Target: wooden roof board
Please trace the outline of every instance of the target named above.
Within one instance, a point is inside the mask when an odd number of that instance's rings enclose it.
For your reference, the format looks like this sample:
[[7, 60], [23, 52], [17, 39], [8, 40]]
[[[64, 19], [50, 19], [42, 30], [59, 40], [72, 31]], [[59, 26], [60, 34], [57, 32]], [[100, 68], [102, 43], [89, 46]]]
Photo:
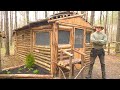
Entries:
[[[86, 26], [90, 28], [92, 28], [92, 27], [89, 22], [85, 21], [86, 20], [79, 15], [75, 16], [77, 15], [71, 15], [73, 16], [68, 16], [63, 18], [59, 18], [55, 19], [56, 21], [67, 22], [68, 24], [68, 22], [72, 24], [76, 24]], [[24, 30], [30, 28], [37, 27], [42, 25], [46, 25], [50, 23], [49, 21], [51, 20], [48, 18], [40, 20], [33, 22], [29, 23], [29, 24], [24, 26], [20, 28], [15, 29], [15, 31], [20, 30]], [[53, 20], [54, 20], [54, 19], [53, 18]]]
[[84, 18], [78, 17], [74, 17], [72, 18], [68, 18], [60, 20], [58, 21], [60, 22], [64, 22], [65, 24], [65, 22], [77, 25], [80, 25], [86, 27], [92, 28], [92, 25], [88, 22], [83, 19]]

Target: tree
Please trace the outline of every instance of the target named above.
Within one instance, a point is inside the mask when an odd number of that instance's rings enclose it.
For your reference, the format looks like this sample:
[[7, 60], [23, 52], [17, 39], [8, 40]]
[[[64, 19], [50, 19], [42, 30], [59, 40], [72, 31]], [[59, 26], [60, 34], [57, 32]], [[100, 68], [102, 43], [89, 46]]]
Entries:
[[15, 28], [17, 28], [17, 11], [15, 11]]
[[35, 11], [35, 20], [37, 20], [38, 11]]
[[27, 25], [29, 22], [29, 11], [26, 11], [26, 13]]
[[117, 31], [116, 40], [117, 44], [116, 42], [116, 50], [115, 48], [116, 53], [120, 52], [120, 43], [118, 45], [117, 43], [120, 42], [120, 15], [120, 11], [118, 11], [118, 18]]
[[106, 35], [106, 32], [108, 28], [107, 29], [108, 17], [108, 11], [106, 11], [106, 16], [105, 18], [104, 29]]
[[8, 15], [8, 11], [5, 11], [5, 26], [6, 38], [6, 44], [5, 42], [6, 46], [5, 44], [6, 50], [5, 56], [6, 54], [6, 56], [10, 55], [9, 46], [9, 28]]
[[95, 24], [94, 23], [94, 21], [95, 11], [91, 11], [91, 15], [90, 20], [91, 25]]
[[[1, 11], [1, 33], [3, 30], [3, 19], [4, 21], [3, 16], [3, 11]], [[3, 43], [2, 44], [3, 41], [2, 37], [0, 41], [1, 47], [2, 49]]]
[[13, 27], [13, 13], [14, 12], [10, 11], [10, 44], [12, 47], [12, 39]]
[[112, 41], [112, 37], [113, 39], [112, 35], [113, 37], [113, 31], [112, 33], [113, 29], [113, 10], [112, 13], [112, 17], [111, 26], [112, 24], [111, 29], [111, 43]]
[[55, 13], [55, 11], [53, 11], [53, 16]]
[[[2, 42], [1, 35], [0, 37], [0, 73], [1, 71], [1, 50]], [[2, 10], [1, 12], [1, 30], [0, 30], [2, 33], [2, 25], [3, 21], [2, 16]]]
[[102, 11], [100, 11], [100, 24], [102, 24]]
[[45, 11], [45, 19], [47, 16], [47, 11]]

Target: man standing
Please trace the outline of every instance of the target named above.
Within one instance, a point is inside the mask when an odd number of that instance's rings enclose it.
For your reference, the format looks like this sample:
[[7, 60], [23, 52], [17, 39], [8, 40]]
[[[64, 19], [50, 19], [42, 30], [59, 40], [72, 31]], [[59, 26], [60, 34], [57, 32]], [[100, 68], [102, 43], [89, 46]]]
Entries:
[[105, 34], [101, 32], [104, 28], [105, 27], [99, 26], [95, 26], [95, 30], [97, 30], [95, 32], [91, 34], [91, 41], [93, 45], [93, 47], [90, 53], [90, 62], [88, 74], [86, 78], [89, 79], [90, 79], [92, 74], [93, 66], [95, 62], [96, 57], [98, 56], [100, 61], [102, 74], [102, 78], [105, 79], [106, 78], [105, 67], [105, 62], [104, 55], [105, 57], [105, 52], [103, 48], [103, 47], [106, 43], [107, 42], [107, 38], [106, 34]]

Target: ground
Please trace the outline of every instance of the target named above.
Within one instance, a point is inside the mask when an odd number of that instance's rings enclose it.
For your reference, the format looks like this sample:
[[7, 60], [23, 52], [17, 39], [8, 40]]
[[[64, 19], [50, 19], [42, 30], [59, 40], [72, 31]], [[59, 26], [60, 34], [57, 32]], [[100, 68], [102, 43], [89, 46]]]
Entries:
[[[120, 56], [112, 55], [106, 55], [105, 57], [106, 71], [106, 78], [109, 79], [120, 79]], [[93, 78], [94, 79], [101, 79], [102, 75], [101, 72], [101, 68], [100, 63], [98, 57], [97, 58], [93, 68], [93, 76], [92, 74]]]
[[[120, 79], [120, 54], [116, 55], [112, 53], [113, 54], [108, 55], [107, 52], [105, 58], [106, 69], [106, 73], [107, 79]], [[14, 55], [8, 56], [10, 57], [4, 57], [6, 56], [2, 55], [2, 69], [12, 67], [18, 66], [24, 64], [24, 62], [19, 60], [16, 60]], [[101, 79], [101, 70], [100, 63], [98, 57], [97, 58], [94, 65], [93, 70], [93, 76], [92, 74], [93, 77], [91, 78], [96, 79]], [[78, 78], [79, 80], [79, 77]]]

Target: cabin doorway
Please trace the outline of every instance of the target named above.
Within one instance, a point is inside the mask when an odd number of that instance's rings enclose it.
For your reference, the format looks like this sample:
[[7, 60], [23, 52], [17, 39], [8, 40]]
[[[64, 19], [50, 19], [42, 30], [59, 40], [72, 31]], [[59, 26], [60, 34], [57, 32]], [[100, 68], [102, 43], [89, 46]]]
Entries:
[[[84, 30], [81, 28], [77, 28], [75, 29], [74, 38], [74, 49], [78, 51], [83, 52], [84, 50]], [[74, 57], [77, 58], [81, 58], [80, 54], [77, 54], [75, 51], [74, 53]]]

